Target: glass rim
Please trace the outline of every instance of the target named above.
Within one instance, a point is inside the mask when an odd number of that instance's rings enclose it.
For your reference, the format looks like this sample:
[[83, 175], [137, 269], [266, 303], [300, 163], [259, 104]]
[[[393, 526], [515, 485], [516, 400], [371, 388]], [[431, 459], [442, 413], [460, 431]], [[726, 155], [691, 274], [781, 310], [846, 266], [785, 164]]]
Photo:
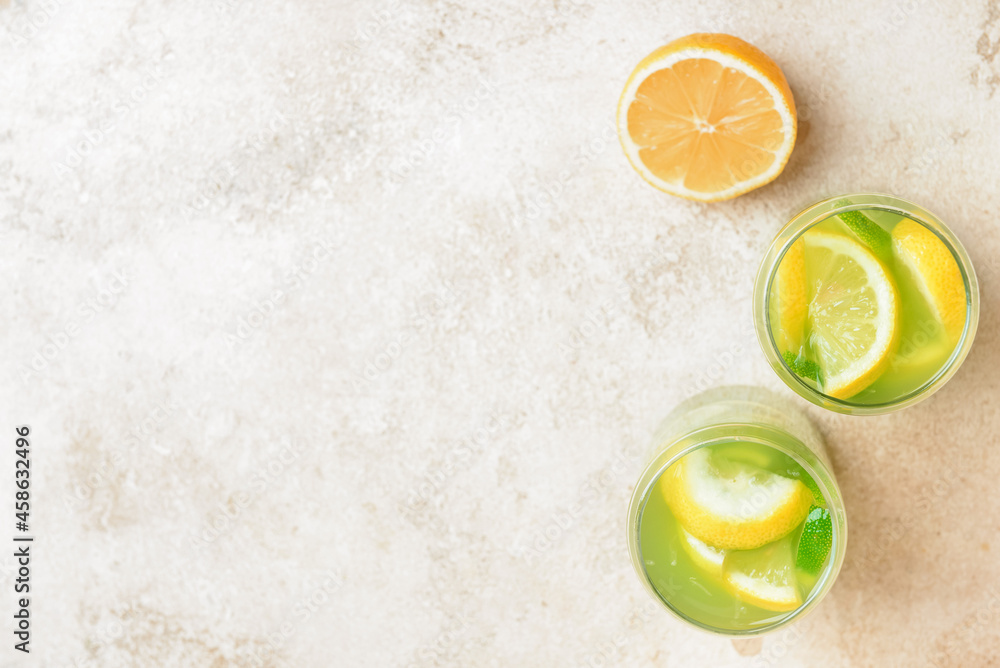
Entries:
[[[775, 236], [764, 256], [756, 277], [753, 292], [754, 323], [758, 342], [769, 364], [786, 386], [811, 403], [835, 412], [852, 415], [876, 415], [890, 413], [913, 405], [929, 397], [954, 376], [969, 353], [978, 327], [980, 301], [978, 283], [973, 265], [964, 247], [948, 226], [939, 218], [919, 205], [895, 196], [876, 193], [848, 193], [824, 199], [809, 205], [790, 219]], [[933, 376], [920, 386], [893, 401], [871, 404], [862, 404], [831, 397], [810, 386], [787, 367], [780, 355], [772, 331], [767, 298], [782, 258], [794, 242], [808, 228], [839, 213], [867, 209], [876, 209], [891, 212], [917, 221], [929, 229], [944, 242], [959, 266], [966, 292], [967, 313], [965, 327], [949, 358]], [[851, 199], [849, 204], [837, 207], [837, 201]]]
[[[736, 422], [727, 422], [696, 429], [678, 438], [668, 445], [644, 467], [630, 499], [628, 515], [628, 536], [630, 556], [637, 574], [647, 592], [675, 617], [702, 631], [718, 636], [741, 638], [765, 635], [780, 630], [809, 613], [824, 598], [839, 574], [846, 554], [847, 538], [847, 518], [842, 495], [831, 467], [808, 446], [790, 434], [774, 427]], [[647, 500], [664, 472], [682, 457], [702, 447], [733, 441], [759, 444], [772, 447], [793, 458], [815, 481], [827, 503], [834, 529], [828, 562], [803, 604], [773, 623], [750, 629], [728, 629], [718, 628], [688, 616], [672, 605], [655, 587], [645, 569], [641, 549], [640, 527], [642, 514]], [[789, 442], [811, 454], [816, 463], [809, 461], [787, 444]]]

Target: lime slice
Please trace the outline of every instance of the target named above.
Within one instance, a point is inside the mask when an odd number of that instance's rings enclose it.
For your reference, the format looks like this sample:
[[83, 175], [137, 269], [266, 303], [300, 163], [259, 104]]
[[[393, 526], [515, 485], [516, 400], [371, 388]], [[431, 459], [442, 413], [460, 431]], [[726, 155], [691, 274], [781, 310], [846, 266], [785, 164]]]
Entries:
[[967, 300], [965, 287], [961, 272], [955, 258], [942, 241], [926, 227], [910, 219], [904, 219], [893, 228], [892, 237], [893, 249], [900, 264], [908, 270], [918, 290], [927, 302], [933, 314], [944, 327], [949, 338], [953, 343], [961, 336], [966, 320]]
[[812, 504], [812, 494], [802, 482], [750, 465], [714, 455], [706, 448], [700, 448], [683, 457], [662, 475], [659, 484], [667, 504], [682, 526], [693, 536], [710, 546], [720, 549], [752, 549], [774, 541], [788, 534], [802, 522]]
[[[889, 261], [892, 257], [892, 241], [889, 233], [861, 211], [856, 211], [841, 212], [837, 217], [882, 261]], [[845, 201], [836, 203], [839, 206], [849, 204]]]
[[810, 510], [804, 525], [798, 546], [796, 558], [796, 567], [801, 570], [812, 575], [817, 575], [825, 563], [832, 544], [832, 520], [828, 510], [814, 505]]
[[822, 381], [822, 375], [819, 365], [812, 361], [800, 355], [796, 356], [792, 351], [787, 351], [783, 353], [782, 357], [787, 367], [794, 373], [802, 378], [814, 381], [819, 385]]
[[699, 540], [681, 527], [678, 527], [681, 545], [693, 562], [697, 566], [708, 574], [717, 577], [721, 576], [723, 562], [727, 551], [715, 548]]
[[802, 479], [804, 484], [808, 487], [813, 496], [814, 502], [814, 506], [826, 507], [826, 502], [816, 482], [808, 474], [804, 474]]
[[812, 505], [817, 506], [826, 507], [826, 501], [817, 483], [807, 471], [799, 464], [793, 460], [782, 474], [801, 480], [811, 492], [813, 498]]
[[899, 298], [896, 288], [885, 267], [864, 245], [847, 236], [812, 229], [802, 236], [805, 245], [806, 275], [809, 293], [808, 320], [810, 331], [809, 342], [821, 371], [824, 392], [830, 396], [843, 399], [855, 395], [876, 380], [887, 366], [898, 343]]
[[796, 579], [795, 565], [792, 546], [792, 537], [788, 536], [780, 540], [756, 549], [747, 551], [733, 551], [727, 554], [723, 566], [723, 580], [732, 593], [743, 601], [767, 610], [785, 612], [798, 608], [803, 601]]

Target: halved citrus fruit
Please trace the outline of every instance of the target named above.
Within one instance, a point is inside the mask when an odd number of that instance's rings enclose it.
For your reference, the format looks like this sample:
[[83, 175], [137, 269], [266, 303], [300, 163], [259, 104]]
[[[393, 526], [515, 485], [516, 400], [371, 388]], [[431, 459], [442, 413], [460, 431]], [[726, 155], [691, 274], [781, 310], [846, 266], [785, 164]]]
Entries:
[[715, 455], [704, 447], [684, 456], [661, 476], [660, 489], [671, 511], [685, 530], [700, 541], [717, 549], [749, 550], [767, 544], [788, 534], [804, 520], [812, 503], [813, 495], [803, 483], [742, 462]]
[[652, 185], [673, 195], [706, 202], [730, 199], [772, 181], [783, 170], [795, 143], [797, 120], [792, 94], [782, 71], [766, 54], [747, 42], [729, 35], [701, 33], [680, 38], [653, 52], [639, 63], [628, 79], [618, 105], [618, 133], [625, 152], [633, 167]]
[[824, 393], [835, 398], [846, 399], [866, 388], [880, 376], [889, 363], [897, 347], [899, 336], [900, 301], [896, 287], [885, 267], [867, 247], [847, 236], [812, 229], [803, 235], [807, 283], [809, 291], [808, 321], [810, 330], [809, 344], [814, 352], [822, 374]]

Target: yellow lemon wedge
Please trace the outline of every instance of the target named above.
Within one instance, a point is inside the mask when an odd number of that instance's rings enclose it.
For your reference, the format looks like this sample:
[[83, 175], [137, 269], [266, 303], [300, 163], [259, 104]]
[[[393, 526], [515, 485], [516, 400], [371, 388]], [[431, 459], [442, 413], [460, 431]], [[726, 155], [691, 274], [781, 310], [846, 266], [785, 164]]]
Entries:
[[788, 351], [798, 354], [803, 342], [808, 309], [806, 276], [805, 270], [804, 245], [801, 237], [790, 246], [779, 264], [771, 294], [772, 322], [777, 321], [776, 342], [781, 353]]
[[928, 303], [932, 312], [943, 326], [950, 340], [954, 343], [962, 336], [967, 316], [967, 296], [961, 272], [955, 258], [942, 241], [928, 228], [910, 219], [903, 219], [892, 230], [893, 252], [898, 262], [913, 275], [917, 288]]

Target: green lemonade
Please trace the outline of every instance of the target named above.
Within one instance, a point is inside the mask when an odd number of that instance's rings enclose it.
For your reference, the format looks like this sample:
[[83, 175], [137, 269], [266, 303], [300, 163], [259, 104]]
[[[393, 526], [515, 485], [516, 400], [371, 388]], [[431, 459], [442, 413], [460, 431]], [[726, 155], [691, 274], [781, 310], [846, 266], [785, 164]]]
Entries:
[[861, 405], [888, 404], [922, 389], [947, 366], [966, 329], [970, 302], [962, 272], [951, 248], [932, 228], [909, 216], [879, 208], [863, 208], [834, 214], [805, 229], [787, 248], [779, 262], [767, 298], [771, 340], [788, 369], [813, 389], [835, 399]]
[[697, 624], [738, 634], [770, 626], [804, 606], [828, 566], [835, 536], [828, 505], [815, 482], [795, 459], [775, 448], [758, 443], [730, 441], [701, 446], [683, 456], [662, 473], [645, 498], [639, 517], [639, 549], [647, 578], [660, 597], [678, 613]]

